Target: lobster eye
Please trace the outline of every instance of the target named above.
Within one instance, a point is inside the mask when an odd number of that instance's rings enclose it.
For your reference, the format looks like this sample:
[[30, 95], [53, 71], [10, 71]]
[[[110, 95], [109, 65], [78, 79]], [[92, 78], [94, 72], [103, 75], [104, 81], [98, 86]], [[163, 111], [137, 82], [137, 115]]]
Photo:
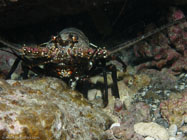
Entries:
[[53, 36], [51, 37], [53, 42], [54, 41], [56, 40], [56, 36]]

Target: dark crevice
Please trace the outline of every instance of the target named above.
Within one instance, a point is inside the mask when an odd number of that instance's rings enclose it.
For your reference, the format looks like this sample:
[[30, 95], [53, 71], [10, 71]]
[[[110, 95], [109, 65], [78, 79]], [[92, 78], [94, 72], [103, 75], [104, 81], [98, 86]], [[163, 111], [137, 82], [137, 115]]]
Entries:
[[[49, 9], [45, 10], [47, 2], [52, 2], [49, 0], [45, 2], [40, 2], [36, 5], [32, 4], [27, 4], [19, 5], [15, 3], [9, 7], [4, 11], [7, 17], [13, 17], [17, 16], [17, 19], [9, 19], [9, 18], [2, 20], [8, 24], [0, 24], [0, 35], [9, 40], [13, 42], [21, 44], [26, 43], [30, 44], [35, 43], [41, 43], [49, 40], [51, 35], [55, 35], [63, 29], [70, 27], [74, 27], [78, 28], [84, 32], [88, 37], [90, 41], [100, 46], [105, 46], [108, 48], [116, 45], [127, 40], [137, 37], [138, 33], [143, 31], [146, 25], [153, 23], [159, 26], [168, 22], [161, 19], [160, 21], [161, 17], [167, 17], [169, 7], [174, 5], [169, 2], [166, 5], [164, 2], [153, 0], [154, 1], [145, 0], [141, 1], [135, 0], [128, 0], [124, 10], [121, 11], [123, 7], [124, 1], [119, 0], [116, 2], [112, 1], [106, 1], [93, 8], [90, 4], [84, 3], [90, 6], [82, 10], [79, 8], [79, 4], [73, 5], [72, 9], [68, 9], [70, 14], [63, 9], [60, 14], [58, 5], [54, 3], [51, 4], [56, 6], [56, 10], [54, 7], [51, 9], [47, 6]], [[14, 15], [6, 14], [8, 10], [12, 14], [11, 10], [18, 12]], [[74, 9], [82, 11], [73, 13]], [[185, 5], [181, 8], [187, 9]], [[119, 19], [113, 24], [117, 17]], [[16, 6], [19, 7], [20, 10], [16, 9]], [[43, 7], [41, 8], [42, 3]], [[34, 10], [31, 8], [35, 8]], [[47, 13], [45, 16], [45, 12]], [[1, 19], [4, 17], [0, 17]]]

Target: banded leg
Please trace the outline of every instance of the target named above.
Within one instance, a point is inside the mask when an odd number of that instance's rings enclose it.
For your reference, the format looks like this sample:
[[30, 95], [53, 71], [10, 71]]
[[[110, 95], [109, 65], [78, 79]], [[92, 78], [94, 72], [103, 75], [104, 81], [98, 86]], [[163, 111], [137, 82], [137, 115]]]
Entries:
[[108, 104], [108, 86], [107, 77], [106, 66], [106, 62], [105, 61], [101, 64], [103, 64], [103, 71], [104, 85], [104, 91], [103, 96], [104, 106], [105, 108]]

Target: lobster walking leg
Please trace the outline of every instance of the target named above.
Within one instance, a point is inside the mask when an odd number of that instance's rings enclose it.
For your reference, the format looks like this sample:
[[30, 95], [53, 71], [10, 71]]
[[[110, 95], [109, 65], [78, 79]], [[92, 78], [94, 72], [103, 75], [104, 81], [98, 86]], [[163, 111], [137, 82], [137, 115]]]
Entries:
[[12, 74], [16, 69], [20, 61], [19, 57], [18, 59], [17, 57], [15, 61], [14, 62], [14, 63], [6, 77], [6, 79], [10, 79]]
[[24, 65], [24, 63], [22, 63], [22, 67], [23, 73], [20, 75], [24, 78], [22, 79], [28, 79], [28, 74], [29, 70], [27, 66]]
[[103, 96], [104, 106], [105, 108], [108, 104], [108, 87], [107, 78], [107, 74], [106, 70], [107, 72], [106, 67], [106, 62], [104, 62], [106, 61], [102, 62], [103, 67], [103, 71], [104, 85], [104, 91]]
[[115, 60], [122, 64], [123, 70], [126, 71], [127, 66], [119, 56], [111, 56], [111, 60]]
[[115, 98], [120, 98], [118, 86], [117, 81], [117, 71], [115, 66], [113, 65], [111, 69], [112, 73], [113, 87], [113, 96], [115, 96]]

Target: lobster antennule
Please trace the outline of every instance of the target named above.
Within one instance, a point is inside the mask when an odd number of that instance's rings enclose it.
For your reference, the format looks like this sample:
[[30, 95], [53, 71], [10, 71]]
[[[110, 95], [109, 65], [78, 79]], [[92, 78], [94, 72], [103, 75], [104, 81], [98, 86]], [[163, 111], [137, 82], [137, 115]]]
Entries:
[[176, 24], [178, 24], [186, 20], [187, 18], [187, 17], [184, 17], [184, 18], [174, 21], [165, 25], [160, 27], [160, 28], [155, 29], [155, 30], [144, 35], [132, 40], [126, 42], [118, 45], [114, 47], [115, 48], [109, 51], [109, 55], [116, 53], [124, 49], [126, 49], [132, 46], [141, 41], [146, 39], [151, 36], [162, 31], [167, 28], [172, 26]]

